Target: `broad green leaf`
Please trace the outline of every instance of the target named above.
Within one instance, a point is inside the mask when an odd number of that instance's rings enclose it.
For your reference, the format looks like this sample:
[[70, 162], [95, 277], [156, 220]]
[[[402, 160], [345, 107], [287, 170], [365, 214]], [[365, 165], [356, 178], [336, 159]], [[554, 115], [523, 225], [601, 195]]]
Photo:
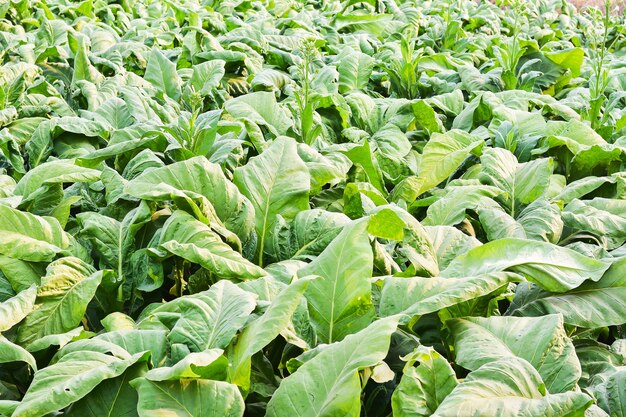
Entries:
[[25, 199], [30, 197], [32, 193], [37, 193], [40, 187], [51, 184], [56, 184], [82, 182], [90, 182], [97, 181], [100, 177], [100, 172], [96, 170], [82, 167], [75, 165], [72, 161], [62, 160], [55, 160], [40, 165], [30, 170], [18, 183], [14, 191], [15, 195], [22, 195]]
[[87, 395], [103, 381], [117, 377], [126, 371], [130, 366], [148, 359], [148, 353], [129, 355], [124, 359], [102, 353], [90, 351], [77, 351], [64, 356], [56, 363], [40, 370], [36, 374], [22, 401], [13, 415], [23, 417], [42, 417], [66, 407]]
[[114, 97], [107, 100], [99, 106], [95, 113], [100, 116], [114, 129], [123, 129], [133, 124], [134, 119], [125, 101], [116, 97]]
[[[219, 235], [208, 226], [182, 210], [177, 210], [169, 218], [164, 225], [160, 237], [159, 246], [160, 250], [178, 256], [201, 266], [221, 278], [229, 278], [243, 280], [257, 278], [266, 274], [263, 270], [246, 259], [238, 252], [222, 241]], [[159, 257], [163, 255], [158, 253]]]
[[316, 209], [300, 211], [288, 225], [281, 217], [269, 237], [267, 252], [271, 252], [273, 257], [279, 260], [285, 260], [294, 258], [301, 259], [306, 257], [319, 255], [340, 232], [343, 227], [351, 221], [345, 214]]
[[54, 334], [42, 337], [29, 344], [26, 349], [30, 352], [40, 352], [53, 346], [61, 348], [71, 342], [80, 340], [94, 336], [94, 333], [85, 331], [83, 327], [77, 327], [67, 332], [59, 334]]
[[598, 281], [609, 267], [609, 263], [584, 256], [575, 251], [548, 243], [521, 239], [506, 238], [497, 240], [475, 248], [464, 254], [454, 259], [440, 275], [448, 277], [458, 277], [470, 275], [478, 275], [497, 271], [510, 270], [524, 275], [526, 279], [535, 283], [548, 290], [563, 292], [580, 286], [585, 280]]
[[431, 204], [427, 211], [427, 216], [422, 223], [429, 226], [442, 225], [447, 225], [451, 226], [462, 222], [468, 209], [473, 209], [490, 203], [488, 199], [501, 194], [501, 191], [495, 187], [483, 185], [467, 185], [463, 186], [452, 186], [446, 187], [444, 196]]
[[0, 303], [0, 333], [8, 330], [21, 321], [34, 309], [37, 292], [37, 288], [35, 286], [31, 286], [4, 302]]
[[141, 204], [138, 208], [129, 212], [121, 222], [109, 217], [93, 212], [87, 212], [79, 213], [76, 217], [81, 227], [80, 236], [89, 240], [98, 255], [100, 267], [106, 267], [112, 269], [120, 280], [124, 280], [131, 267], [129, 264], [132, 252], [134, 248], [135, 235], [143, 225], [151, 221], [151, 214], [148, 205]]
[[390, 208], [384, 208], [376, 211], [370, 216], [367, 229], [368, 233], [374, 236], [389, 240], [403, 241], [404, 237], [404, 229], [407, 225], [400, 215]]
[[196, 417], [212, 415], [227, 417], [242, 417], [244, 413], [244, 402], [237, 387], [226, 382], [201, 379], [182, 379], [174, 381], [151, 381], [145, 378], [139, 378], [132, 381], [131, 385], [137, 390], [139, 397], [137, 408], [139, 417], [158, 417], [166, 415], [181, 417]]
[[441, 270], [445, 269], [453, 259], [466, 252], [482, 244], [474, 237], [470, 236], [451, 226], [424, 226], [435, 252], [438, 264]]
[[266, 242], [279, 214], [286, 220], [292, 220], [298, 212], [309, 208], [310, 177], [307, 167], [297, 154], [297, 149], [295, 140], [285, 137], [279, 137], [262, 153], [258, 156], [251, 158], [246, 165], [235, 170], [233, 179], [242, 194], [249, 198], [254, 208], [256, 217], [256, 230], [258, 238], [257, 252], [258, 264], [262, 267]]
[[207, 199], [214, 208], [215, 212], [226, 228], [235, 233], [245, 243], [254, 229], [254, 209], [246, 197], [227, 179], [219, 165], [211, 163], [204, 157], [200, 156], [145, 172], [129, 182], [125, 187], [126, 193], [142, 199], [154, 201], [174, 200], [176, 198], [195, 200], [201, 196]]
[[[431, 347], [419, 346], [410, 354], [402, 358], [406, 362], [403, 372], [402, 379], [394, 391], [391, 400], [393, 415], [399, 417], [428, 417], [432, 415], [444, 399], [457, 385], [456, 375], [447, 360]], [[420, 363], [415, 367], [416, 362]]]
[[555, 201], [561, 201], [565, 204], [568, 204], [576, 199], [579, 199], [601, 187], [603, 185], [607, 183], [616, 183], [616, 177], [600, 177], [590, 176], [570, 183], [556, 196], [551, 199]]
[[197, 352], [191, 353], [171, 367], [164, 367], [154, 368], [145, 374], [145, 378], [151, 381], [168, 381], [189, 378], [195, 378], [221, 380], [225, 379], [229, 365], [227, 359], [222, 355], [224, 350], [218, 349], [209, 349], [202, 352]]
[[150, 314], [162, 320], [171, 320], [171, 314], [175, 313], [177, 318], [168, 335], [169, 344], [183, 344], [192, 352], [201, 352], [207, 349], [216, 348], [224, 349], [235, 336], [238, 330], [245, 325], [248, 317], [255, 307], [255, 299], [253, 294], [242, 290], [228, 281], [223, 280], [211, 286], [209, 290], [189, 296], [180, 297], [153, 310]]
[[563, 229], [563, 222], [560, 209], [556, 204], [551, 204], [543, 197], [532, 202], [521, 211], [516, 219], [504, 211], [497, 203], [484, 200], [484, 204], [474, 209], [479, 215], [479, 219], [489, 241], [510, 237], [511, 238], [530, 239], [552, 243], [558, 243]]
[[343, 340], [330, 345], [321, 351], [313, 358], [306, 362], [293, 373], [284, 379], [268, 403], [266, 416], [271, 417], [285, 416], [294, 417], [329, 415], [339, 415], [348, 417], [359, 417], [361, 409], [360, 393], [362, 388], [358, 370], [377, 365], [384, 360], [389, 348], [391, 334], [397, 329], [398, 317], [388, 317], [374, 322], [360, 332], [346, 336]]
[[504, 203], [510, 214], [514, 217], [520, 206], [531, 203], [542, 195], [548, 187], [553, 168], [552, 159], [538, 159], [525, 163], [519, 164], [516, 157], [510, 152], [501, 148], [486, 148], [481, 157], [482, 173], [487, 183], [501, 189], [504, 193], [503, 197]]
[[558, 206], [542, 198], [536, 200], [531, 203], [520, 212], [517, 220], [524, 230], [527, 238], [540, 241], [544, 241], [557, 244], [561, 236], [564, 224], [561, 217], [562, 213]]
[[596, 328], [622, 324], [626, 322], [623, 312], [622, 300], [626, 295], [626, 276], [622, 273], [626, 265], [626, 258], [621, 258], [613, 263], [599, 281], [587, 281], [577, 288], [564, 293], [552, 293], [535, 286], [520, 284], [516, 291], [516, 295], [507, 313], [519, 316], [542, 316], [547, 314], [562, 313], [565, 324], [587, 328]]
[[509, 358], [519, 357], [528, 361], [539, 373], [550, 393], [568, 392], [575, 387], [581, 375], [581, 368], [572, 343], [564, 329], [562, 315], [547, 315], [539, 318], [505, 317], [470, 317], [463, 319], [452, 319], [445, 322], [454, 339], [455, 363], [467, 369], [473, 371], [488, 363]]
[[382, 291], [380, 298], [379, 314], [384, 317], [402, 313], [410, 317], [419, 316], [435, 312], [447, 307], [490, 294], [505, 286], [510, 282], [519, 281], [523, 278], [512, 272], [495, 272], [481, 275], [459, 278], [436, 277], [426, 278], [417, 277], [405, 278], [387, 277], [383, 278]]
[[293, 124], [293, 122], [287, 110], [277, 103], [274, 93], [270, 92], [254, 92], [226, 101], [225, 106], [226, 111], [233, 117], [237, 119], [243, 119], [255, 124], [266, 128], [276, 137], [284, 135]]
[[72, 79], [72, 87], [79, 81], [83, 80], [95, 83], [101, 81], [103, 77], [90, 62], [88, 54], [88, 44], [87, 39], [83, 36], [77, 37], [78, 47], [74, 59], [74, 69]]
[[65, 233], [57, 220], [49, 217], [42, 217], [17, 210], [5, 205], [0, 205], [0, 228], [3, 238], [0, 242], [0, 254], [16, 259], [35, 262], [50, 261], [60, 252], [70, 246], [70, 237]]
[[394, 205], [387, 205], [378, 207], [372, 211], [368, 223], [368, 231], [371, 235], [387, 239], [397, 240], [399, 244], [397, 248], [397, 252], [406, 257], [411, 264], [409, 269], [403, 273], [415, 273], [416, 275], [433, 276], [438, 275], [439, 271], [439, 266], [435, 249], [425, 228], [408, 212]]
[[607, 143], [603, 138], [588, 125], [576, 120], [571, 120], [567, 121], [551, 121], [547, 123], [547, 127], [545, 132], [546, 138], [543, 142], [542, 146], [534, 150], [533, 153], [542, 153], [551, 148], [564, 145], [568, 149], [574, 154], [591, 147], [595, 145], [606, 145]]
[[453, 174], [454, 172], [471, 153], [480, 153], [484, 143], [482, 139], [459, 130], [454, 130], [444, 133], [434, 133], [424, 148], [420, 163], [418, 176], [409, 177], [402, 182], [394, 189], [392, 197], [394, 201], [403, 200], [410, 203], [422, 194], [441, 183]]
[[231, 364], [229, 368], [229, 381], [235, 383], [246, 391], [250, 385], [250, 360], [252, 356], [273, 341], [287, 326], [294, 312], [301, 302], [303, 294], [312, 280], [320, 278], [306, 277], [293, 282], [273, 298], [272, 302], [263, 315], [250, 323], [241, 333], [236, 342], [228, 353], [228, 357]]
[[444, 130], [441, 121], [437, 117], [437, 115], [431, 106], [425, 100], [419, 100], [412, 105], [413, 113], [414, 113], [416, 122], [425, 130], [430, 134], [435, 133], [440, 133]]
[[479, 214], [479, 220], [488, 240], [492, 241], [505, 238], [514, 238], [527, 239], [526, 232], [521, 224], [518, 222], [501, 207], [497, 203], [484, 200], [483, 203], [489, 202], [491, 204], [482, 204], [474, 209]]
[[29, 365], [33, 371], [37, 371], [37, 366], [35, 358], [25, 349], [13, 343], [4, 337], [5, 336], [0, 335], [0, 364], [15, 362], [23, 362]]
[[136, 324], [134, 320], [130, 317], [123, 313], [119, 312], [113, 312], [105, 317], [100, 321], [104, 329], [108, 332], [118, 331], [123, 330], [133, 330], [136, 328]]
[[[153, 366], [159, 366], [164, 362], [167, 356], [168, 343], [167, 342], [167, 331], [155, 329], [149, 330], [141, 330], [133, 329], [131, 330], [122, 330], [108, 331], [100, 334], [91, 339], [97, 343], [100, 341], [114, 344], [122, 348], [130, 354], [134, 354], [147, 351], [151, 351], [150, 360]], [[75, 343], [64, 348], [68, 349]]]
[[347, 150], [345, 152], [346, 156], [353, 162], [353, 164], [363, 170], [367, 176], [370, 184], [382, 193], [386, 193], [384, 181], [382, 175], [381, 169], [373, 153], [370, 145], [368, 139], [363, 139], [363, 144], [352, 146]]
[[[97, 166], [101, 161], [138, 150], [146, 149], [152, 149], [157, 150], [165, 148], [165, 142], [161, 136], [153, 135], [146, 135], [145, 137], [131, 138], [115, 142], [112, 139], [105, 147], [81, 156], [76, 159], [77, 163], [82, 166], [91, 167]], [[140, 136], [143, 131], [136, 133]], [[106, 167], [102, 174], [104, 177]]]
[[626, 201], [615, 199], [609, 199], [597, 197], [591, 200], [582, 201], [577, 199], [572, 200], [563, 210], [562, 215], [564, 223], [573, 230], [587, 232], [594, 235], [602, 242], [607, 249], [614, 249], [622, 245], [626, 240]]
[[317, 275], [321, 277], [309, 285], [306, 294], [312, 324], [321, 343], [330, 343], [343, 339], [347, 335], [364, 329], [373, 319], [375, 314], [371, 298], [371, 288], [370, 279], [373, 267], [373, 255], [369, 240], [366, 221], [360, 221], [344, 227], [343, 231], [337, 236], [319, 256], [308, 265], [297, 272], [299, 276]]
[[71, 115], [60, 117], [55, 117], [40, 123], [29, 139], [25, 146], [27, 152], [29, 156], [29, 162], [32, 169], [47, 161], [53, 150], [56, 139], [62, 136], [75, 138], [78, 136], [78, 143], [83, 143], [87, 145], [87, 152], [93, 149], [92, 140], [87, 140], [82, 137], [91, 138], [95, 141], [100, 137], [107, 138], [109, 134], [107, 126], [101, 122], [75, 116]]
[[577, 416], [582, 417], [586, 408], [593, 402], [589, 396], [580, 392], [569, 391], [564, 393], [554, 394], [548, 393], [538, 372], [525, 360], [518, 358], [509, 358], [491, 362], [474, 371], [448, 395], [437, 409], [433, 417], [467, 417], [479, 415], [486, 415], [504, 417], [533, 417], [537, 416], [550, 417]]
[[[11, 285], [9, 281], [4, 274], [5, 273], [0, 273], [0, 299], [3, 302], [8, 300], [15, 296], [16, 294]], [[0, 257], [0, 266], [1, 262], [2, 257]]]
[[110, 379], [106, 379], [96, 386], [91, 392], [81, 399], [71, 405], [64, 414], [71, 417], [113, 417], [117, 416], [132, 417], [138, 417], [137, 413], [138, 395], [136, 390], [129, 385], [131, 381], [144, 375], [147, 370], [146, 364], [141, 361], [126, 369], [122, 375]]
[[224, 66], [225, 62], [221, 60], [213, 60], [198, 64], [193, 67], [193, 74], [190, 80], [190, 82], [198, 93], [204, 96], [210, 94], [212, 90], [219, 86], [221, 80], [225, 72]]
[[569, 49], [547, 52], [543, 54], [549, 59], [549, 60], [562, 67], [569, 69], [574, 77], [577, 77], [580, 73], [581, 67], [583, 63], [584, 57], [584, 50], [581, 48], [567, 48]]
[[26, 346], [40, 338], [50, 335], [64, 333], [76, 327], [81, 321], [89, 303], [93, 297], [104, 275], [104, 271], [97, 271], [89, 265], [72, 256], [57, 260], [49, 265], [46, 272], [46, 276], [42, 277], [41, 284], [37, 291], [37, 296], [34, 310], [28, 314], [18, 329], [17, 340], [21, 345]]
[[176, 69], [176, 64], [172, 63], [158, 48], [153, 48], [150, 54], [145, 72], [144, 79], [149, 82], [160, 92], [175, 100], [179, 99], [181, 93], [180, 88], [181, 81]]
[[373, 58], [361, 52], [348, 49], [345, 49], [341, 54], [341, 59], [338, 64], [337, 69], [339, 73], [339, 91], [343, 94], [356, 90], [362, 90], [366, 89], [371, 74], [375, 63]]
[[626, 366], [619, 366], [607, 372], [594, 376], [592, 380], [592, 385], [589, 390], [596, 399], [599, 406], [611, 416], [620, 417], [624, 417], [626, 414]]

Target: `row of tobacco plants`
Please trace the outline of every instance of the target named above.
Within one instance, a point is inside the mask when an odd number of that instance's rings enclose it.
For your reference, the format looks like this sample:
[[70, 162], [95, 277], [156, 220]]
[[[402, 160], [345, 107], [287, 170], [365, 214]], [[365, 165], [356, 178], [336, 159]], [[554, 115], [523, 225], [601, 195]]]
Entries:
[[626, 192], [626, 28], [623, 17], [593, 9], [578, 11], [564, 1], [540, 0], [502, 4], [464, 0], [321, 0], [317, 1], [179, 0], [2, 0], [0, 8], [0, 417], [308, 416], [366, 417], [473, 416], [533, 417], [626, 416]]

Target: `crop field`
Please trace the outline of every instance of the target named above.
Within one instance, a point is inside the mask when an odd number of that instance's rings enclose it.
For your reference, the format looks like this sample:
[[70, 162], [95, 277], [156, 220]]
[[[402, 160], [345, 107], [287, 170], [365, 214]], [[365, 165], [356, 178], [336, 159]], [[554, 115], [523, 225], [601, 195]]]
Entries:
[[0, 417], [626, 417], [626, 27], [619, 3], [582, 8], [561, 0], [494, 1], [454, 0], [121, 0], [0, 0]]

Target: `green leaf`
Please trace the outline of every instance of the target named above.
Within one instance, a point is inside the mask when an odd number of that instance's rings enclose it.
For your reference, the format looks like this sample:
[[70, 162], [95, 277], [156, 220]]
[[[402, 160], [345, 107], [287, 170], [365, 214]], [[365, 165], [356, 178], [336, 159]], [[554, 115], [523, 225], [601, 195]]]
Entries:
[[495, 187], [483, 185], [476, 185], [454, 186], [451, 185], [445, 188], [445, 195], [430, 205], [427, 211], [427, 216], [423, 222], [426, 225], [455, 225], [463, 221], [467, 210], [483, 206], [488, 206], [490, 202], [489, 198], [495, 197], [502, 192]]
[[583, 201], [576, 199], [572, 200], [563, 210], [562, 215], [564, 223], [573, 230], [589, 232], [602, 241], [607, 249], [614, 249], [622, 245], [626, 240], [626, 202], [623, 200], [613, 199], [609, 199], [597, 197], [591, 200]]
[[626, 258], [621, 258], [613, 263], [598, 282], [590, 281], [585, 282], [577, 288], [564, 293], [552, 293], [535, 286], [520, 284], [516, 291], [516, 295], [507, 313], [519, 316], [540, 316], [548, 314], [561, 313], [566, 324], [586, 328], [596, 328], [622, 324], [626, 322], [623, 312], [622, 300], [626, 295], [626, 276], [622, 273], [626, 265]]
[[[102, 117], [114, 129], [123, 129], [133, 124], [134, 119], [126, 102], [119, 98], [114, 97], [107, 100], [99, 106], [95, 113]], [[91, 158], [92, 154], [88, 154], [86, 158]]]
[[546, 52], [544, 54], [549, 60], [562, 67], [569, 69], [574, 77], [577, 77], [580, 73], [584, 58], [584, 50], [581, 48], [568, 48], [568, 49]]
[[[165, 257], [169, 253], [200, 265], [204, 268], [222, 278], [230, 278], [242, 280], [257, 278], [266, 274], [262, 269], [246, 259], [238, 252], [222, 241], [219, 235], [208, 226], [182, 210], [176, 210], [165, 223], [162, 230], [159, 243], [159, 251], [154, 251], [158, 256]], [[166, 250], [165, 254], [159, 253]]]
[[416, 122], [425, 130], [430, 134], [435, 133], [440, 133], [444, 130], [441, 122], [438, 118], [437, 115], [433, 109], [425, 100], [419, 100], [412, 104], [412, 109], [415, 116]]
[[221, 380], [225, 379], [229, 365], [227, 359], [222, 355], [224, 350], [218, 349], [209, 349], [202, 352], [197, 352], [191, 353], [171, 367], [166, 367], [154, 368], [145, 374], [145, 378], [151, 381], [168, 381], [189, 378], [195, 378]]
[[368, 222], [360, 221], [344, 227], [342, 231], [314, 261], [298, 271], [299, 276], [315, 275], [320, 277], [309, 285], [306, 295], [312, 324], [320, 342], [329, 343], [343, 339], [347, 335], [364, 329], [373, 320], [375, 313], [371, 298], [371, 288], [370, 279], [373, 268], [373, 256], [367, 231]]
[[100, 172], [96, 170], [82, 167], [76, 165], [70, 161], [64, 160], [57, 160], [44, 163], [30, 170], [18, 183], [14, 191], [15, 195], [21, 195], [25, 199], [31, 197], [31, 194], [40, 192], [40, 187], [52, 184], [56, 184], [82, 182], [92, 182], [100, 179]]
[[177, 318], [168, 335], [169, 344], [183, 344], [192, 352], [201, 352], [207, 349], [216, 348], [226, 348], [240, 328], [244, 326], [250, 314], [255, 309], [255, 298], [253, 294], [242, 290], [228, 281], [223, 280], [211, 286], [209, 290], [189, 296], [180, 297], [153, 310], [150, 314], [166, 322], [172, 318], [171, 313], [175, 313]]
[[130, 381], [143, 375], [147, 370], [146, 364], [141, 361], [127, 368], [122, 375], [110, 379], [106, 379], [96, 386], [94, 390], [81, 399], [71, 405], [64, 414], [70, 417], [113, 417], [117, 416], [132, 417], [137, 417], [138, 394], [130, 385]]
[[501, 189], [504, 193], [503, 200], [510, 214], [514, 217], [518, 206], [528, 204], [540, 197], [548, 188], [553, 169], [552, 159], [537, 159], [530, 162], [519, 164], [516, 157], [510, 152], [501, 148], [489, 148], [484, 151], [481, 158], [482, 168], [482, 173], [488, 183]]
[[78, 47], [74, 59], [74, 69], [72, 77], [72, 87], [79, 81], [88, 81], [94, 83], [100, 82], [103, 77], [91, 64], [88, 54], [88, 50], [87, 39], [83, 36], [77, 37]]
[[547, 315], [537, 318], [505, 317], [472, 317], [448, 320], [446, 324], [454, 338], [455, 363], [472, 371], [494, 361], [517, 357], [527, 360], [539, 373], [549, 393], [560, 393], [569, 391], [575, 387], [581, 375], [581, 368], [572, 343], [564, 329], [562, 315]]
[[245, 243], [254, 229], [255, 210], [243, 193], [239, 191], [235, 185], [227, 179], [219, 165], [211, 163], [205, 157], [199, 156], [145, 172], [129, 182], [124, 189], [126, 193], [139, 198], [152, 201], [160, 201], [181, 199], [190, 200], [190, 204], [203, 197], [211, 203], [219, 219], [223, 222], [225, 227], [235, 233]]
[[337, 69], [339, 73], [339, 92], [345, 94], [355, 90], [363, 90], [367, 87], [375, 62], [373, 58], [359, 51], [355, 51], [347, 48], [340, 54], [341, 58], [338, 64]]
[[261, 155], [251, 158], [245, 166], [237, 168], [234, 173], [233, 179], [240, 191], [251, 201], [255, 211], [258, 241], [257, 256], [259, 265], [263, 266], [263, 260], [266, 242], [279, 214], [286, 220], [292, 220], [298, 212], [309, 208], [310, 177], [307, 167], [298, 155], [296, 143], [293, 139], [285, 137], [278, 137]]
[[213, 60], [198, 64], [193, 67], [193, 73], [190, 82], [198, 93], [205, 96], [211, 93], [213, 89], [217, 88], [220, 84], [220, 82], [225, 73], [225, 62], [221, 60]]
[[0, 333], [8, 330], [21, 321], [33, 310], [37, 293], [37, 289], [34, 285], [20, 292], [15, 296], [0, 304]]
[[129, 273], [131, 256], [134, 248], [135, 236], [144, 224], [148, 223], [151, 219], [151, 214], [147, 205], [141, 204], [138, 208], [129, 212], [121, 223], [110, 217], [93, 212], [87, 212], [79, 213], [76, 217], [82, 227], [80, 236], [89, 240], [98, 255], [100, 266], [110, 268], [116, 273], [119, 280], [124, 280]]
[[173, 381], [151, 381], [145, 378], [139, 378], [132, 381], [131, 385], [136, 389], [139, 395], [139, 401], [137, 407], [139, 417], [159, 417], [165, 415], [184, 417], [197, 417], [209, 415], [217, 415], [225, 417], [242, 417], [244, 412], [244, 401], [236, 386], [226, 382], [200, 379], [184, 379]]
[[27, 346], [27, 350], [30, 352], [40, 352], [53, 346], [61, 348], [71, 342], [94, 336], [94, 334], [87, 331], [81, 326], [64, 333], [58, 334], [54, 334], [42, 337], [36, 340]]
[[276, 137], [285, 134], [294, 123], [287, 110], [277, 103], [274, 93], [270, 92], [254, 92], [234, 98], [225, 102], [225, 109], [232, 117], [246, 120], [259, 126], [265, 127]]
[[23, 417], [41, 417], [66, 407], [87, 395], [103, 381], [120, 375], [135, 363], [145, 361], [148, 357], [147, 353], [138, 354], [124, 358], [120, 358], [102, 353], [90, 351], [77, 351], [65, 355], [56, 363], [40, 370], [36, 373], [33, 380], [20, 404], [13, 415]]
[[614, 368], [610, 371], [594, 376], [592, 387], [588, 390], [594, 395], [599, 406], [611, 416], [622, 417], [626, 416], [626, 400], [625, 396], [626, 390], [626, 367], [622, 366]]
[[534, 201], [523, 209], [516, 219], [509, 215], [496, 203], [485, 199], [481, 206], [474, 208], [479, 215], [479, 219], [482, 227], [490, 241], [509, 237], [510, 238], [530, 239], [552, 243], [558, 243], [563, 229], [563, 223], [559, 207], [555, 204], [548, 203], [546, 199], [542, 198]]
[[[410, 268], [402, 272], [406, 273], [413, 273], [417, 275], [432, 276], [438, 275], [439, 271], [439, 267], [435, 250], [426, 230], [411, 214], [397, 206], [393, 205], [385, 205], [378, 207], [371, 212], [370, 218], [368, 224], [368, 232], [374, 236], [385, 238], [399, 238], [399, 244], [396, 250], [411, 263]], [[379, 215], [384, 213], [384, 218]], [[382, 229], [385, 229], [383, 234]]]
[[[444, 399], [457, 385], [456, 375], [447, 360], [431, 347], [420, 346], [409, 354], [401, 359], [406, 362], [401, 380], [393, 393], [391, 401], [394, 417], [428, 417], [432, 415]], [[418, 367], [414, 366], [415, 362], [419, 362]]]
[[510, 282], [519, 281], [523, 278], [514, 273], [506, 272], [495, 272], [482, 275], [459, 278], [449, 278], [439, 277], [423, 278], [419, 277], [403, 278], [387, 277], [383, 278], [382, 291], [380, 300], [379, 313], [382, 317], [389, 316], [401, 313], [410, 317], [425, 315], [470, 300], [490, 294], [505, 286]]
[[377, 365], [384, 360], [389, 348], [391, 334], [397, 329], [398, 317], [391, 317], [376, 321], [356, 334], [352, 334], [320, 351], [315, 357], [307, 361], [288, 377], [284, 379], [268, 403], [266, 416], [271, 417], [287, 416], [292, 417], [311, 417], [325, 415], [339, 415], [347, 417], [359, 417], [361, 409], [360, 393], [362, 388], [358, 370]]
[[451, 226], [425, 226], [425, 229], [431, 242], [440, 269], [445, 269], [453, 259], [466, 252], [482, 244], [475, 237], [470, 236]]
[[[141, 330], [133, 329], [131, 330], [109, 330], [94, 337], [91, 340], [97, 343], [103, 343], [114, 344], [122, 348], [129, 353], [133, 354], [150, 351], [151, 355], [150, 360], [153, 366], [159, 366], [164, 362], [167, 355], [168, 344], [166, 337], [166, 331], [157, 329], [149, 330]], [[71, 346], [79, 345], [79, 343], [74, 343], [69, 346], [65, 346], [64, 350], [70, 350]]]
[[556, 201], [560, 201], [567, 205], [574, 200], [579, 199], [599, 188], [606, 183], [616, 183], [616, 177], [600, 177], [590, 176], [579, 180], [571, 182], [556, 196], [551, 200]]
[[60, 252], [70, 246], [70, 237], [65, 233], [57, 220], [50, 217], [41, 217], [26, 212], [22, 212], [5, 205], [0, 205], [0, 231], [4, 237], [0, 242], [0, 254], [21, 260], [35, 262], [50, 261]]
[[548, 290], [562, 292], [578, 287], [586, 280], [598, 281], [609, 267], [609, 263], [584, 256], [575, 251], [548, 243], [521, 239], [506, 238], [497, 240], [475, 248], [453, 260], [450, 264], [440, 275], [454, 277], [477, 275], [498, 271], [509, 270], [525, 275], [526, 279], [535, 283]]
[[180, 98], [181, 91], [180, 87], [181, 81], [176, 70], [176, 64], [172, 63], [159, 49], [153, 48], [150, 54], [145, 72], [144, 79], [149, 82], [160, 92], [175, 100]]
[[407, 225], [402, 218], [391, 208], [382, 208], [370, 216], [367, 229], [368, 233], [374, 236], [389, 240], [403, 241], [404, 237], [404, 229]]
[[564, 224], [561, 211], [557, 205], [553, 203], [548, 203], [548, 201], [542, 198], [534, 201], [521, 211], [517, 220], [524, 230], [527, 238], [540, 241], [544, 241], [557, 244], [561, 236]]
[[395, 188], [392, 194], [392, 198], [395, 202], [401, 199], [409, 203], [413, 202], [420, 195], [438, 185], [452, 175], [455, 171], [471, 153], [479, 154], [485, 141], [480, 138], [459, 130], [452, 130], [443, 134], [434, 132], [424, 148], [419, 167], [419, 175], [406, 178]]
[[241, 333], [236, 342], [227, 354], [231, 364], [229, 368], [229, 381], [235, 383], [246, 391], [250, 385], [250, 359], [256, 353], [272, 342], [287, 326], [295, 310], [300, 304], [304, 292], [315, 277], [306, 277], [295, 281], [285, 288], [273, 298], [272, 302], [263, 315], [250, 323]]
[[367, 139], [364, 139], [362, 144], [350, 147], [345, 153], [354, 165], [358, 167], [364, 171], [373, 187], [375, 187], [380, 193], [385, 194], [387, 193], [379, 164], [374, 156], [369, 143]]
[[300, 211], [288, 225], [281, 217], [270, 235], [267, 252], [272, 254], [273, 258], [280, 260], [294, 259], [301, 259], [306, 257], [319, 255], [340, 232], [343, 227], [351, 221], [345, 214], [316, 209]]
[[37, 291], [37, 296], [34, 310], [28, 314], [18, 329], [17, 340], [20, 344], [26, 346], [42, 337], [55, 334], [64, 333], [76, 327], [81, 321], [89, 303], [93, 297], [104, 275], [104, 271], [96, 271], [89, 265], [72, 256], [57, 260], [49, 265]]
[[569, 391], [565, 393], [551, 394], [547, 392], [539, 374], [528, 362], [519, 358], [509, 358], [488, 363], [472, 373], [448, 395], [437, 409], [433, 417], [467, 417], [479, 415], [491, 415], [505, 417], [530, 417], [541, 416], [546, 417], [583, 416], [585, 409], [593, 402], [590, 397], [580, 392]]
[[5, 336], [0, 335], [0, 364], [10, 363], [15, 362], [23, 362], [27, 364], [35, 371], [37, 370], [37, 366], [35, 358], [25, 349], [13, 343], [4, 337]]

